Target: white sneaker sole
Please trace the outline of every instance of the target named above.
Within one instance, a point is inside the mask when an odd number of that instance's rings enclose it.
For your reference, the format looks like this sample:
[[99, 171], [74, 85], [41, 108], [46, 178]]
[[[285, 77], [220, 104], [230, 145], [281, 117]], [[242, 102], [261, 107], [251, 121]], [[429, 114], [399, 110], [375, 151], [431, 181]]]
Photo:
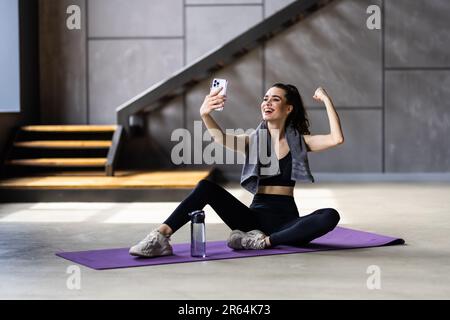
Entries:
[[140, 252], [138, 252], [130, 250], [129, 253], [129, 254], [133, 256], [149, 258], [152, 257], [157, 257], [164, 256], [173, 255], [173, 251], [172, 250], [168, 251], [165, 251], [161, 253], [157, 254], [151, 253], [147, 254]]

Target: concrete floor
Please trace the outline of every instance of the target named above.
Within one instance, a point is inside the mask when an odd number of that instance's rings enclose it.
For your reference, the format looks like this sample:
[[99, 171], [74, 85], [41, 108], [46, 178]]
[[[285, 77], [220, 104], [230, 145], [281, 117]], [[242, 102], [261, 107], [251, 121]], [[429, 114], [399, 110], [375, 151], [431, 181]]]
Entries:
[[[55, 256], [56, 251], [73, 251], [106, 248], [127, 247], [138, 241], [173, 209], [178, 203], [37, 203], [0, 205], [0, 299], [450, 299], [450, 183], [359, 183], [324, 183], [313, 185], [300, 185], [295, 192], [296, 202], [302, 215], [321, 207], [335, 207], [341, 214], [341, 226], [404, 238], [407, 245], [397, 246], [260, 257], [98, 271], [80, 266], [80, 288], [68, 288], [67, 283], [71, 275], [66, 272], [73, 263]], [[229, 230], [215, 215], [211, 208], [207, 207], [207, 240], [221, 240], [227, 237]], [[372, 264], [380, 269], [380, 289], [367, 288], [368, 268]], [[226, 188], [248, 205], [251, 201], [251, 195], [242, 189], [230, 185]], [[172, 243], [189, 242], [189, 224], [172, 236]]]

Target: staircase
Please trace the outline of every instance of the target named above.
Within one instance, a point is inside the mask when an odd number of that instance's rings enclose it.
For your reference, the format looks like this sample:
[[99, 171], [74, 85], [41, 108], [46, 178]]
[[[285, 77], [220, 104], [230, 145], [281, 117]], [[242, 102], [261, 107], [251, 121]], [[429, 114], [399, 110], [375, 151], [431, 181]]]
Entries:
[[123, 202], [182, 201], [202, 178], [217, 180], [220, 174], [213, 167], [202, 170], [187, 170], [183, 168], [154, 170], [150, 171], [116, 170], [117, 154], [124, 137], [122, 125], [35, 125], [18, 128], [12, 140], [4, 162], [3, 173], [0, 182], [0, 203], [7, 202]]
[[18, 176], [36, 173], [47, 173], [62, 170], [93, 170], [104, 169], [106, 176], [113, 176], [117, 160], [118, 150], [120, 146], [123, 131], [121, 126], [115, 125], [35, 125], [20, 127], [16, 133], [5, 160], [4, 176]]

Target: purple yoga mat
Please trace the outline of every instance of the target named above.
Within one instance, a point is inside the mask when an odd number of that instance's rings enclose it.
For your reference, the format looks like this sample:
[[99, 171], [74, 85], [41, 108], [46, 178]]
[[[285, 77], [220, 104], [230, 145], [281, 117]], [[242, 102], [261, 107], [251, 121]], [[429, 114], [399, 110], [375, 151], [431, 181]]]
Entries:
[[334, 230], [303, 247], [282, 246], [278, 246], [274, 248], [262, 250], [240, 250], [236, 251], [231, 249], [227, 246], [225, 241], [217, 241], [207, 242], [206, 250], [207, 254], [207, 258], [195, 258], [190, 256], [190, 244], [186, 243], [173, 245], [174, 255], [168, 256], [149, 258], [140, 258], [131, 256], [128, 252], [129, 248], [106, 249], [74, 252], [61, 252], [55, 254], [58, 256], [74, 262], [97, 270], [155, 265], [202, 261], [239, 258], [283, 254], [301, 253], [318, 251], [373, 247], [398, 244], [405, 244], [404, 239], [396, 238], [337, 226]]

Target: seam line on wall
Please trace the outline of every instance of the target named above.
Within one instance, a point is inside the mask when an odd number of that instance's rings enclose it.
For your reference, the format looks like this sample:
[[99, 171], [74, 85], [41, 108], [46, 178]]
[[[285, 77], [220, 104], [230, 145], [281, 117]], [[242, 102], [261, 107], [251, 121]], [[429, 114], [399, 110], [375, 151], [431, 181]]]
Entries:
[[[183, 67], [185, 67], [187, 62], [187, 37], [186, 30], [187, 30], [186, 23], [187, 25], [186, 16], [187, 18], [186, 9], [186, 0], [183, 0], [183, 24], [182, 22], [183, 30], [183, 61]], [[182, 124], [183, 128], [187, 128], [187, 96], [186, 91], [183, 92], [182, 105]]]
[[[333, 106], [337, 109], [344, 110], [382, 110], [383, 108], [383, 106], [335, 106], [337, 105]], [[326, 109], [322, 107], [315, 106], [311, 106], [305, 105], [305, 108], [307, 108], [307, 111], [326, 111]]]
[[382, 79], [382, 89], [381, 87], [382, 92], [381, 97], [382, 95], [382, 130], [381, 134], [382, 134], [381, 140], [382, 144], [382, 148], [381, 152], [382, 158], [382, 173], [386, 173], [386, 154], [385, 150], [386, 146], [385, 121], [386, 114], [385, 110], [386, 106], [385, 99], [386, 101], [385, 92], [385, 17], [385, 2], [386, 1], [382, 0], [381, 4], [382, 6], [382, 20], [381, 45], [382, 63], [381, 67]]
[[85, 56], [86, 62], [86, 124], [90, 124], [90, 119], [89, 121], [90, 113], [90, 104], [89, 83], [89, 24], [88, 13], [89, 15], [88, 8], [88, 0], [85, 0], [85, 13], [86, 24], [85, 22], [86, 28], [86, 52]]
[[450, 67], [387, 67], [386, 66], [385, 71], [450, 71]]
[[118, 40], [161, 40], [180, 39], [184, 39], [184, 36], [105, 36], [103, 37], [88, 37], [88, 40], [97, 41]]
[[[262, 72], [262, 89], [261, 96], [262, 98], [265, 94], [266, 80], [266, 42], [263, 42], [261, 47], [262, 47]], [[262, 19], [264, 20], [266, 19], [265, 12], [265, 0], [263, 0], [262, 3]]]
[[231, 7], [250, 6], [263, 6], [263, 3], [213, 3], [209, 4], [185, 4], [185, 7], [225, 7]]

